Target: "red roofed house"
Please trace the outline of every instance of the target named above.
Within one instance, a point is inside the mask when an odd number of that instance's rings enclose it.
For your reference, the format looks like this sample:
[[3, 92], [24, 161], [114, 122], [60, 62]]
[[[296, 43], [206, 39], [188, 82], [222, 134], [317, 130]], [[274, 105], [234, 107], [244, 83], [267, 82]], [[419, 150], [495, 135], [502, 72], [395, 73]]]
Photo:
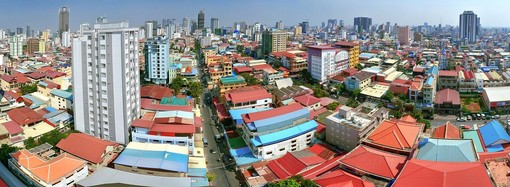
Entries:
[[272, 100], [272, 95], [265, 89], [259, 85], [254, 85], [256, 86], [251, 86], [229, 90], [225, 92], [225, 105], [229, 110], [233, 109], [256, 108], [266, 108], [271, 106]]
[[194, 151], [194, 133], [196, 132], [195, 125], [195, 117], [193, 112], [187, 111], [174, 110], [171, 111], [146, 112], [142, 118], [143, 119], [135, 119], [131, 125], [132, 129], [131, 133], [132, 141], [137, 142], [162, 143], [179, 145], [188, 147], [191, 153]]
[[10, 75], [3, 75], [0, 77], [0, 81], [1, 89], [5, 91], [14, 90], [12, 89], [18, 88], [22, 85], [26, 84], [31, 82], [31, 80], [25, 76], [26, 75], [20, 73], [12, 76]]
[[297, 76], [301, 70], [305, 69], [308, 67], [307, 58], [307, 52], [303, 51], [287, 51], [283, 52], [272, 52], [270, 56], [269, 57], [269, 62], [274, 61], [280, 61], [283, 67], [287, 68], [289, 71], [291, 75], [289, 76], [293, 77]]
[[50, 93], [53, 89], [61, 89], [61, 85], [55, 83], [47, 80], [42, 81], [38, 82], [37, 87], [37, 92], [38, 92], [45, 96], [49, 97], [51, 96]]
[[457, 114], [459, 113], [461, 109], [460, 102], [460, 95], [458, 91], [447, 88], [448, 89], [444, 89], [437, 92], [434, 101], [434, 107], [438, 114]]
[[383, 121], [369, 136], [365, 139], [363, 143], [372, 147], [398, 154], [409, 155], [416, 146], [417, 146], [418, 138], [423, 129], [423, 124], [417, 122], [411, 119], [412, 117], [408, 115], [399, 120], [395, 119], [387, 120]]
[[333, 171], [325, 174], [313, 180], [315, 183], [322, 187], [374, 187], [376, 186], [372, 183], [364, 179], [362, 179], [347, 172], [340, 170], [335, 170]]
[[35, 125], [37, 123], [43, 120], [43, 116], [32, 109], [31, 109], [27, 107], [22, 107], [24, 108], [16, 108], [11, 110], [7, 112], [8, 117], [22, 127]]
[[396, 177], [402, 168], [403, 168], [407, 158], [402, 155], [391, 153], [367, 146], [363, 145], [359, 145], [359, 146], [350, 152], [340, 159], [340, 163], [343, 168], [353, 171], [358, 174], [361, 175], [369, 174], [383, 179], [390, 180]]
[[392, 186], [395, 187], [406, 187], [410, 186], [415, 187], [451, 187], [456, 186], [461, 187], [465, 186], [482, 187], [490, 187], [494, 186], [484, 165], [480, 162], [440, 162], [424, 160], [410, 159], [404, 167]]
[[474, 73], [472, 71], [468, 70], [461, 70], [463, 71], [459, 71], [458, 80], [459, 87], [458, 91], [461, 92], [475, 92], [477, 89], [477, 85]]
[[62, 186], [73, 186], [78, 181], [85, 179], [89, 173], [86, 162], [67, 153], [60, 154], [58, 157], [43, 159], [43, 156], [32, 153], [25, 149], [24, 149], [11, 154], [12, 159], [9, 160], [9, 167], [15, 174], [23, 179], [33, 186], [57, 187]]
[[43, 79], [43, 77], [44, 79], [46, 75], [43, 73], [39, 72], [35, 71], [37, 72], [34, 72], [27, 74], [28, 78], [32, 80], [32, 82], [37, 82]]
[[305, 94], [300, 96], [294, 97], [294, 100], [310, 110], [317, 110], [321, 108], [321, 103], [320, 105], [321, 99], [315, 97], [309, 94]]
[[8, 122], [7, 122], [0, 124], [0, 136], [2, 136], [1, 134], [2, 132], [2, 127], [6, 129], [4, 130], [8, 133], [6, 135], [2, 135], [5, 137], [0, 139], [10, 138], [9, 139], [11, 143], [15, 143], [23, 140], [25, 138], [22, 136], [24, 132], [22, 128], [16, 122], [10, 121]]
[[435, 128], [432, 133], [431, 138], [444, 139], [461, 139], [460, 132], [458, 128], [450, 123], [451, 122], [446, 122], [446, 123], [442, 125]]
[[399, 94], [408, 95], [409, 88], [411, 87], [411, 81], [407, 80], [397, 79], [390, 83], [389, 91], [395, 94], [395, 95]]
[[89, 171], [93, 172], [102, 167], [104, 167], [111, 163], [124, 148], [118, 143], [100, 139], [86, 134], [80, 133], [72, 133], [66, 138], [61, 140], [56, 146], [60, 149], [61, 153], [68, 153], [72, 155], [87, 161]]
[[61, 84], [63, 79], [64, 79], [66, 75], [65, 73], [49, 70], [50, 71], [46, 71], [46, 79], [58, 84]]
[[144, 86], [140, 88], [141, 99], [142, 98], [146, 98], [160, 100], [158, 101], [162, 100], [163, 97], [167, 97], [171, 98], [174, 95], [173, 90], [167, 87], [156, 85], [151, 85], [147, 86]]

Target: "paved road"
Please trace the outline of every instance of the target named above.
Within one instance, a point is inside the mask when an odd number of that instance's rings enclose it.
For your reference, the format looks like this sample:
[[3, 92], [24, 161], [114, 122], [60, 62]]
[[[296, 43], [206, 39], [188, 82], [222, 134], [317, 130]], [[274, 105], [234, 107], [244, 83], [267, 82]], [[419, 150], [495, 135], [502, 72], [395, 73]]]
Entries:
[[[200, 106], [202, 115], [203, 123], [203, 133], [204, 137], [208, 139], [208, 146], [204, 148], [205, 155], [206, 159], [208, 172], [212, 172], [216, 176], [215, 180], [211, 181], [212, 186], [231, 187], [235, 187], [240, 186], [240, 184], [236, 177], [234, 170], [229, 170], [226, 168], [233, 168], [231, 163], [226, 167], [221, 155], [228, 152], [228, 149], [224, 143], [225, 142], [216, 143], [212, 128], [217, 128], [212, 124], [217, 122], [212, 120], [211, 115], [215, 111], [212, 111], [212, 100], [208, 102], [206, 97], [209, 93], [205, 85], [204, 93], [200, 96]], [[198, 75], [200, 80], [202, 80], [203, 72], [202, 68], [199, 68]], [[210, 149], [214, 149], [217, 153], [211, 153]], [[203, 103], [204, 107], [201, 107]]]
[[[432, 128], [434, 128], [443, 124], [449, 121], [454, 125], [458, 127], [461, 125], [468, 125], [472, 126], [475, 124], [481, 125], [486, 123], [490, 121], [491, 120], [468, 120], [464, 122], [462, 122], [456, 121], [457, 116], [436, 116], [434, 120], [430, 120], [430, 121]], [[499, 120], [505, 122], [507, 118], [510, 119], [510, 115], [502, 115]]]

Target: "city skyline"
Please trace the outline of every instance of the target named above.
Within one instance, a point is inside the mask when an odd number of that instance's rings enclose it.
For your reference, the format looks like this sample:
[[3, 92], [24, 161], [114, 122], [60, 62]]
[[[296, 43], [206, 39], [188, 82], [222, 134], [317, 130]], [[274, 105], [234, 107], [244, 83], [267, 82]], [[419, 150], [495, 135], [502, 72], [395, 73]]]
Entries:
[[[211, 2], [207, 1], [182, 1], [173, 2], [157, 0], [143, 1], [135, 1], [129, 0], [120, 2], [120, 0], [91, 0], [99, 2], [83, 1], [60, 0], [48, 2], [44, 1], [31, 0], [27, 1], [3, 3], [4, 15], [0, 17], [0, 28], [14, 29], [28, 25], [35, 30], [42, 30], [49, 29], [57, 32], [58, 22], [54, 20], [58, 17], [58, 9], [64, 6], [70, 8], [70, 28], [72, 32], [77, 30], [79, 24], [87, 22], [92, 24], [98, 16], [106, 16], [112, 21], [129, 21], [132, 26], [142, 26], [146, 20], [159, 20], [167, 18], [180, 20], [184, 17], [196, 18], [199, 11], [204, 10], [206, 21], [212, 17], [219, 18], [221, 26], [230, 27], [234, 21], [244, 21], [249, 24], [257, 22], [273, 27], [277, 21], [284, 21], [286, 26], [295, 25], [303, 21], [309, 21], [311, 26], [318, 26], [330, 19], [343, 19], [346, 25], [353, 25], [353, 17], [372, 17], [374, 25], [389, 22], [393, 25], [395, 22], [399, 25], [422, 25], [425, 21], [430, 25], [447, 25], [458, 26], [458, 17], [463, 11], [468, 10], [474, 11], [482, 19], [481, 23], [482, 27], [510, 27], [510, 21], [498, 19], [502, 12], [510, 8], [510, 4], [506, 3], [502, 0], [485, 3], [473, 0], [465, 1], [441, 1], [437, 0], [410, 3], [399, 0], [389, 0], [384, 2], [369, 0], [365, 0], [361, 2], [340, 2], [332, 0], [310, 1], [306, 0], [290, 1], [286, 0], [273, 2], [265, 0], [254, 2], [244, 2], [243, 5], [231, 4], [223, 0]], [[31, 16], [20, 16], [19, 10], [23, 10], [34, 14], [38, 14], [37, 18], [45, 19], [35, 19]], [[293, 12], [282, 13], [279, 7], [285, 7]], [[398, 7], [397, 11], [378, 11], [384, 8], [388, 9]], [[417, 10], [413, 7], [427, 7], [431, 8]], [[354, 6], [364, 7], [352, 11]], [[264, 7], [269, 2], [271, 6]], [[258, 6], [262, 8], [248, 8]], [[406, 14], [415, 16], [401, 16]], [[430, 5], [442, 5], [435, 7]], [[206, 28], [211, 25], [205, 24]], [[98, 2], [102, 6], [97, 6]]]

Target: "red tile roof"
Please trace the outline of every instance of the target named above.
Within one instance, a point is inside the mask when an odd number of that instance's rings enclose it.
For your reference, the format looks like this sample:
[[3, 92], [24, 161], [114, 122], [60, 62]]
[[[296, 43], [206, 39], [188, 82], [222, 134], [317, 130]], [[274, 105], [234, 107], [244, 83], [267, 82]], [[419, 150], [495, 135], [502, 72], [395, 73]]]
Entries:
[[267, 165], [267, 166], [277, 177], [281, 179], [285, 179], [288, 177], [293, 176], [301, 171], [305, 168], [306, 168], [306, 165], [297, 158], [291, 154], [287, 153], [282, 157], [275, 160], [270, 161]]
[[414, 146], [419, 135], [422, 127], [414, 123], [406, 123], [395, 121], [386, 120], [381, 123], [367, 139], [372, 141], [372, 142], [380, 145], [398, 149], [412, 149]]
[[323, 174], [329, 171], [338, 166], [339, 162], [338, 162], [343, 155], [340, 155], [330, 159], [323, 163], [319, 165], [301, 173], [299, 174], [302, 176], [306, 179], [314, 179]]
[[269, 118], [285, 114], [299, 110], [304, 108], [299, 104], [297, 103], [293, 103], [286, 106], [280, 107], [274, 109], [257, 112], [251, 113], [246, 114], [242, 115], [243, 121], [246, 123], [248, 123], [263, 119]]
[[474, 78], [474, 76], [473, 72], [468, 70], [469, 71], [463, 71], [465, 80], [470, 80]]
[[131, 124], [132, 127], [138, 127], [150, 129], [152, 127], [153, 123], [152, 118], [151, 120], [143, 119], [135, 119]]
[[46, 80], [42, 81], [48, 85], [47, 88], [54, 89], [60, 89], [61, 86], [60, 85], [48, 80]]
[[154, 123], [150, 129], [150, 133], [165, 133], [184, 134], [192, 134], [195, 132], [195, 128], [194, 125], [178, 125], [160, 124], [156, 123], [155, 125]]
[[266, 64], [259, 64], [261, 65], [256, 65], [252, 66], [253, 70], [256, 71], [260, 71], [266, 69], [274, 69], [270, 66], [272, 65]]
[[271, 99], [272, 95], [265, 89], [259, 85], [254, 85], [256, 86], [250, 86], [242, 88], [239, 88], [231, 90], [226, 91], [225, 96], [226, 101], [230, 101], [235, 104], [238, 103], [242, 103], [251, 101], [255, 101], [263, 99]]
[[353, 47], [358, 45], [358, 44], [346, 41], [339, 41], [337, 42], [333, 45], [338, 46], [342, 46]]
[[319, 143], [315, 144], [311, 147], [310, 147], [306, 149], [318, 156], [326, 160], [328, 160], [334, 157], [336, 153], [330, 148], [323, 144]]
[[400, 118], [400, 121], [411, 123], [415, 123], [417, 120], [417, 119], [413, 117], [409, 114], [407, 114], [403, 116]]
[[47, 70], [49, 71], [46, 71], [46, 77], [54, 79], [55, 78], [61, 77], [67, 75], [64, 73], [51, 70]]
[[378, 176], [389, 179], [395, 178], [402, 168], [403, 168], [406, 161], [406, 157], [404, 156], [391, 153], [383, 151], [377, 149], [362, 145], [361, 145], [356, 148], [347, 154], [341, 159], [340, 158], [340, 163], [350, 168], [352, 168]]
[[457, 77], [458, 75], [459, 74], [455, 71], [451, 70], [440, 70], [439, 72], [439, 76], [452, 77]]
[[241, 73], [248, 72], [252, 72], [253, 69], [251, 67], [241, 66], [236, 66], [235, 68], [234, 66], [234, 71], [239, 74]]
[[45, 77], [45, 74], [35, 71], [37, 72], [34, 72], [27, 74], [27, 76], [33, 79], [40, 79]]
[[4, 97], [7, 99], [12, 99], [17, 100], [20, 96], [20, 95], [12, 91], [7, 91], [5, 92], [4, 93]]
[[398, 93], [407, 95], [408, 91], [411, 86], [411, 81], [399, 79], [397, 79], [392, 82], [391, 83], [389, 89], [392, 93]]
[[148, 98], [161, 100], [164, 97], [171, 97], [174, 95], [173, 90], [167, 87], [155, 85], [148, 85], [150, 86], [145, 86], [141, 87], [140, 92], [142, 98]]
[[307, 94], [299, 96], [295, 97], [294, 96], [294, 100], [298, 102], [304, 106], [309, 106], [314, 105], [321, 102], [321, 100], [320, 99], [308, 94]]
[[439, 91], [436, 94], [436, 96], [434, 100], [434, 104], [442, 104], [446, 102], [447, 103], [451, 103], [454, 105], [460, 105], [460, 95], [458, 91], [447, 88]]
[[72, 133], [66, 138], [61, 140], [56, 146], [60, 149], [75, 156], [95, 164], [103, 162], [103, 157], [105, 153], [106, 155], [106, 150], [108, 146], [117, 146], [120, 144], [104, 140], [86, 134], [80, 133]]
[[342, 69], [342, 74], [344, 74], [344, 72], [347, 76], [351, 76], [358, 72], [360, 72], [355, 68], [351, 68], [343, 70]]
[[375, 185], [374, 184], [359, 177], [353, 175], [347, 172], [340, 170], [335, 170], [320, 177], [314, 180], [315, 183], [322, 187], [375, 187]]
[[13, 121], [9, 121], [9, 122], [2, 123], [2, 124], [7, 130], [10, 135], [14, 135], [24, 132], [22, 128], [17, 123]]
[[1, 79], [5, 80], [5, 81], [10, 83], [14, 81], [16, 79], [12, 76], [8, 75], [3, 75], [2, 74]]
[[440, 126], [439, 126], [433, 130], [431, 138], [449, 139], [460, 139], [460, 132], [458, 128], [453, 125], [449, 122], [446, 122], [446, 123]]
[[55, 68], [53, 68], [49, 66], [44, 66], [46, 67], [42, 67], [36, 70], [36, 72], [44, 72], [42, 73], [49, 71], [55, 71]]
[[34, 110], [27, 107], [22, 107], [24, 108], [16, 108], [11, 110], [7, 112], [8, 117], [18, 124], [22, 126], [33, 123], [41, 121], [43, 118], [43, 116], [36, 112]]
[[395, 181], [392, 187], [406, 187], [410, 186], [417, 187], [432, 187], [430, 186], [438, 187], [469, 186], [486, 187], [493, 186], [490, 178], [483, 164], [479, 162], [439, 162], [423, 160], [411, 159], [406, 165]]

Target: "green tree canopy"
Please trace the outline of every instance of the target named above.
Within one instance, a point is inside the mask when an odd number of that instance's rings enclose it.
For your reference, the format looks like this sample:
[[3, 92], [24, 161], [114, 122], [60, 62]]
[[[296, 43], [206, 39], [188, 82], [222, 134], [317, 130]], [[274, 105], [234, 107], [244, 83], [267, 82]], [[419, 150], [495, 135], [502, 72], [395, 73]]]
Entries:
[[24, 140], [24, 144], [26, 149], [30, 149], [36, 147], [37, 145], [37, 143], [33, 137], [29, 137], [28, 139]]
[[251, 74], [247, 73], [241, 73], [240, 76], [242, 76], [245, 80], [248, 86], [255, 85], [260, 83], [259, 80], [252, 76]]
[[175, 94], [177, 95], [182, 88], [185, 84], [185, 80], [180, 76], [178, 76], [173, 79], [171, 84], [170, 87], [171, 88], [173, 89]]
[[6, 144], [2, 144], [0, 150], [0, 160], [3, 164], [7, 166], [7, 162], [10, 157], [9, 153], [12, 153], [18, 150], [18, 148], [16, 147], [10, 146]]
[[335, 102], [331, 103], [325, 107], [329, 110], [334, 110], [341, 104], [338, 102]]
[[26, 84], [22, 86], [21, 87], [22, 95], [24, 95], [38, 91], [37, 90], [37, 85], [35, 84]]
[[194, 98], [199, 98], [201, 95], [203, 91], [203, 88], [200, 82], [191, 82], [188, 86], [189, 91], [191, 96]]

